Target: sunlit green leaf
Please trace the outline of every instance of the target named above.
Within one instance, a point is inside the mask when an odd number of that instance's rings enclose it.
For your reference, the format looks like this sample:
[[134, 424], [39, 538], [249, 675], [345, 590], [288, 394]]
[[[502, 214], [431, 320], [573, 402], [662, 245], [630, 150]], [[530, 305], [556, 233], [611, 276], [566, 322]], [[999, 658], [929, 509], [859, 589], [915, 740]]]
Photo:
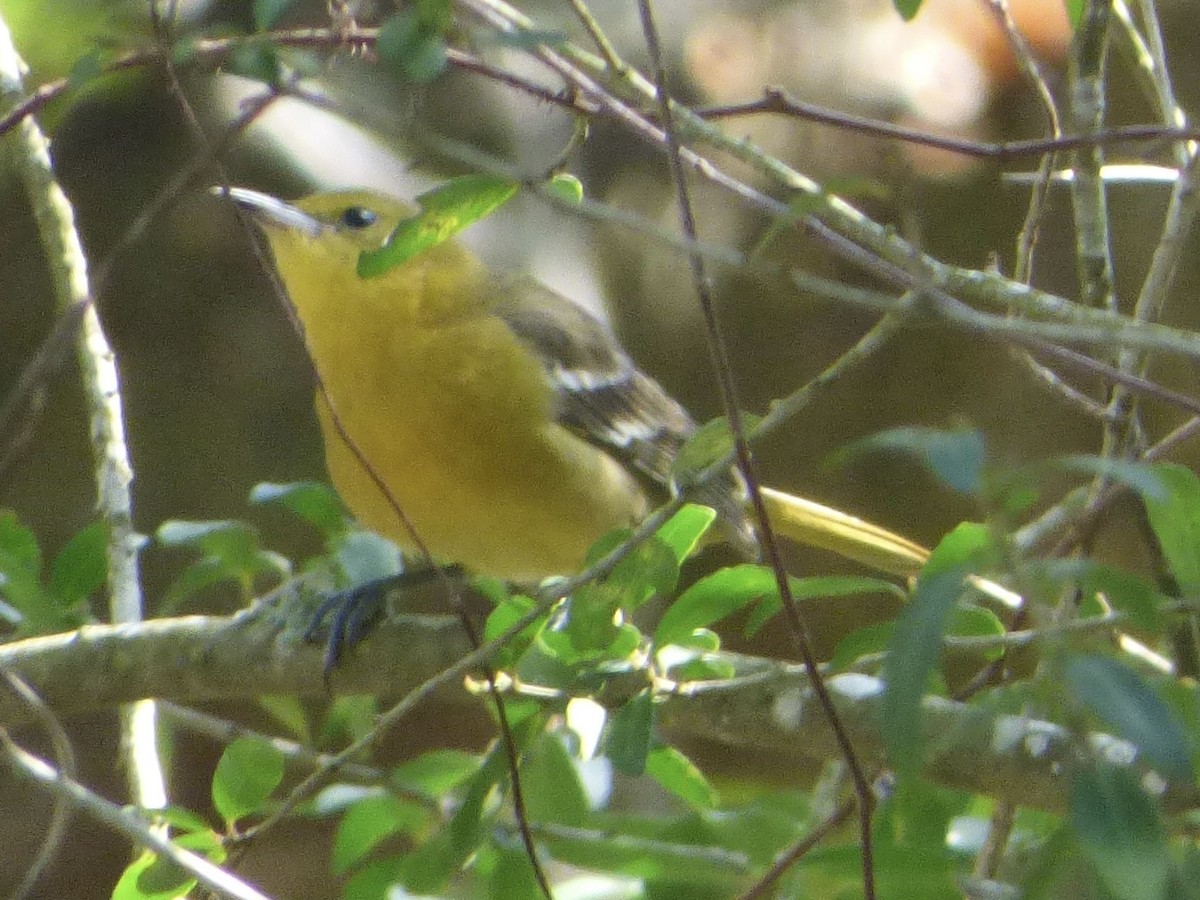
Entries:
[[334, 700], [322, 724], [321, 743], [327, 745], [335, 745], [352, 742], [361, 738], [374, 728], [379, 711], [378, 700], [373, 695], [343, 695]]
[[18, 566], [35, 576], [40, 574], [42, 566], [42, 556], [36, 537], [32, 531], [20, 523], [15, 513], [10, 510], [0, 509], [0, 552], [4, 553], [11, 566]]
[[487, 801], [494, 788], [506, 774], [507, 766], [504, 746], [498, 742], [489, 751], [482, 764], [465, 783], [465, 791], [447, 826], [436, 833], [425, 843], [404, 857], [397, 876], [410, 893], [430, 894], [440, 893], [450, 878], [477, 849], [486, 832], [485, 824], [496, 814]]
[[239, 738], [227, 746], [217, 764], [212, 783], [212, 800], [217, 811], [227, 823], [234, 823], [245, 816], [262, 811], [267, 800], [282, 780], [284, 765], [283, 754], [266, 741], [254, 738]]
[[371, 861], [355, 871], [346, 882], [345, 886], [339, 895], [340, 900], [378, 900], [391, 896], [396, 884], [401, 880], [401, 871], [405, 858], [398, 856], [393, 856]]
[[395, 767], [392, 776], [396, 784], [408, 790], [415, 790], [439, 799], [462, 784], [478, 770], [482, 763], [482, 758], [462, 751], [444, 749], [426, 752]]
[[575, 766], [561, 738], [553, 733], [547, 732], [540, 735], [526, 752], [520, 769], [524, 782], [526, 808], [531, 821], [553, 823], [572, 826], [581, 825], [588, 810], [588, 802]]
[[584, 189], [580, 180], [575, 176], [569, 173], [557, 173], [545, 183], [546, 190], [563, 201], [576, 205], [582, 202], [584, 195]]
[[646, 757], [645, 772], [663, 787], [697, 809], [711, 809], [716, 807], [718, 802], [717, 792], [691, 760], [672, 746], [660, 745], [650, 751]]
[[[775, 573], [768, 567], [752, 564], [742, 564], [722, 569], [697, 581], [675, 600], [664, 614], [655, 632], [654, 641], [659, 646], [685, 639], [697, 628], [706, 627], [755, 602], [761, 602], [765, 619], [775, 614], [781, 605]], [[895, 585], [884, 580], [854, 576], [831, 576], [806, 578], [790, 578], [788, 584], [794, 600], [801, 602], [819, 597], [846, 596], [875, 593], [902, 594]]]
[[1068, 20], [1073, 30], [1077, 29], [1082, 21], [1085, 9], [1087, 4], [1087, 0], [1064, 0], [1065, 5], [1067, 12]]
[[149, 883], [155, 881], [154, 876], [150, 876], [149, 882], [143, 884], [143, 878], [158, 862], [158, 855], [144, 850], [123, 872], [113, 890], [111, 896], [112, 900], [174, 900], [186, 894], [197, 883], [194, 878], [186, 882], [169, 885], [158, 891], [148, 891]]
[[633, 776], [640, 775], [645, 771], [647, 758], [653, 741], [654, 721], [653, 699], [648, 691], [642, 691], [610, 716], [605, 735], [604, 751], [617, 771]]
[[429, 812], [412, 802], [404, 801], [388, 793], [380, 792], [352, 804], [339, 822], [335, 835], [331, 858], [332, 871], [336, 875], [343, 874], [366, 857], [380, 843], [396, 833], [411, 833], [425, 825], [429, 817]]
[[539, 886], [524, 846], [511, 846], [495, 842], [482, 848], [475, 862], [480, 878], [487, 886], [489, 900], [544, 900], [545, 894]]
[[422, 210], [418, 215], [400, 222], [383, 247], [377, 250], [362, 252], [358, 262], [358, 275], [363, 278], [378, 277], [399, 266], [423, 252], [453, 237], [460, 231], [496, 210], [516, 194], [519, 184], [511, 180], [483, 174], [471, 174], [450, 180], [438, 188], [417, 198]]
[[712, 508], [704, 505], [687, 503], [656, 532], [655, 537], [674, 551], [677, 564], [681, 564], [692, 555], [715, 520], [717, 515]]

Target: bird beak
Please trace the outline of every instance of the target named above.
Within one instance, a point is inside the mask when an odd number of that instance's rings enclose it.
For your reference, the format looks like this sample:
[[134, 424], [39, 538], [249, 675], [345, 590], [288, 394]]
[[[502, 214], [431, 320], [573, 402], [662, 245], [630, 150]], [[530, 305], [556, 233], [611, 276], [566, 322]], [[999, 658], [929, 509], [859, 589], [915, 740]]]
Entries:
[[227, 197], [252, 218], [255, 223], [266, 229], [284, 229], [300, 233], [312, 238], [319, 236], [326, 228], [324, 224], [304, 211], [273, 196], [261, 192], [239, 187], [212, 186], [209, 190], [214, 195]]

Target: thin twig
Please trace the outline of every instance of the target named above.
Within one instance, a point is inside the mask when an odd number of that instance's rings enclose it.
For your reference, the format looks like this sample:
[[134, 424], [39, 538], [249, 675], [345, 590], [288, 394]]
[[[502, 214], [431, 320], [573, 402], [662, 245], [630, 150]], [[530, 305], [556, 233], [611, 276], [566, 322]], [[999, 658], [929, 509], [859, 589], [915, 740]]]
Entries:
[[[705, 322], [713, 368], [719, 385], [722, 404], [733, 438], [736, 463], [748, 491], [751, 505], [755, 512], [758, 537], [774, 575], [792, 640], [809, 672], [812, 686], [838, 742], [844, 760], [850, 772], [858, 802], [863, 892], [866, 900], [875, 897], [871, 824], [873, 809], [873, 796], [861, 764], [821, 676], [815, 651], [810, 642], [808, 627], [791, 592], [789, 579], [772, 526], [763, 501], [732, 374], [732, 363], [717, 319], [711, 283], [702, 254], [689, 254], [694, 288]], [[639, 0], [639, 14], [656, 86], [681, 224], [685, 236], [695, 240], [697, 230], [676, 130], [658, 32], [650, 0]]]
[[[67, 777], [73, 779], [77, 778], [77, 763], [70, 740], [57, 717], [28, 683], [11, 671], [1, 670], [0, 674], [9, 690], [27, 705], [49, 736], [59, 770]], [[11, 900], [20, 900], [33, 895], [37, 882], [48, 869], [62, 848], [73, 809], [64, 797], [55, 795], [50, 820], [45, 829], [37, 858], [31, 864], [21, 882], [11, 895]]]
[[158, 833], [157, 829], [126, 807], [111, 802], [56, 769], [45, 761], [16, 745], [6, 731], [0, 729], [0, 748], [6, 768], [19, 778], [42, 785], [80, 811], [127, 838], [136, 846], [144, 846], [183, 869], [205, 887], [220, 896], [240, 900], [271, 900], [266, 895], [196, 853], [177, 846]]

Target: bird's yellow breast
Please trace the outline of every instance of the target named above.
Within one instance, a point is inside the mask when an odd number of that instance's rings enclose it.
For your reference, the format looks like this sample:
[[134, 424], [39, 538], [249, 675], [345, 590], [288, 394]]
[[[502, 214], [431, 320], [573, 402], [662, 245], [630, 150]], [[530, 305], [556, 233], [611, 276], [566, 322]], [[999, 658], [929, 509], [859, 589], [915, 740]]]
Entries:
[[[344, 501], [361, 522], [413, 550], [421, 543], [437, 560], [459, 563], [477, 572], [520, 581], [577, 571], [589, 546], [609, 529], [633, 523], [646, 512], [647, 501], [634, 478], [604, 452], [561, 427], [554, 419], [553, 390], [540, 362], [490, 309], [487, 271], [461, 248], [444, 244], [377, 279], [361, 280], [349, 261], [300, 236], [286, 233], [269, 237], [320, 381], [317, 404], [329, 473]], [[382, 490], [367, 465], [387, 489]]]

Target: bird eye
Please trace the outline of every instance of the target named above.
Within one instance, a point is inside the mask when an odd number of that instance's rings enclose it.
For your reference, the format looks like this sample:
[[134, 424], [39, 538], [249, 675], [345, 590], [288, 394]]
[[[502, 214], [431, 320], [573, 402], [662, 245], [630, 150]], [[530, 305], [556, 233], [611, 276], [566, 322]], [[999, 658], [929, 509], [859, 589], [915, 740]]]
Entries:
[[368, 208], [360, 206], [352, 206], [343, 211], [340, 218], [340, 224], [348, 228], [356, 230], [366, 228], [374, 224], [378, 218], [377, 213]]

